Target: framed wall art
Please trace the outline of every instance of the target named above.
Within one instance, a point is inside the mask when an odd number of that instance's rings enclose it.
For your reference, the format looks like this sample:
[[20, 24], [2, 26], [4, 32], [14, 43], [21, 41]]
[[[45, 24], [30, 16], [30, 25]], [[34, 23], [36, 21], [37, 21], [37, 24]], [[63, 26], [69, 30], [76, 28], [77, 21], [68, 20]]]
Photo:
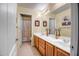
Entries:
[[35, 25], [36, 27], [40, 26], [40, 21], [39, 20], [35, 20]]
[[47, 25], [47, 21], [43, 21], [43, 27], [46, 27]]
[[63, 16], [62, 22], [62, 26], [66, 27], [70, 27], [71, 25], [71, 21], [69, 17], [70, 16], [65, 16], [64, 18]]

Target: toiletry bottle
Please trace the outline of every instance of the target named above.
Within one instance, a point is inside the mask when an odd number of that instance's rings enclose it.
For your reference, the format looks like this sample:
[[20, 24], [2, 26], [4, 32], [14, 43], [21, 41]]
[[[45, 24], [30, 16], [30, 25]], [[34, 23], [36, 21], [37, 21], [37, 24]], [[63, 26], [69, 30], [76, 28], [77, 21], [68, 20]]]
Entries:
[[48, 37], [48, 29], [46, 29], [46, 34]]
[[60, 35], [60, 29], [56, 29], [56, 39], [58, 39]]

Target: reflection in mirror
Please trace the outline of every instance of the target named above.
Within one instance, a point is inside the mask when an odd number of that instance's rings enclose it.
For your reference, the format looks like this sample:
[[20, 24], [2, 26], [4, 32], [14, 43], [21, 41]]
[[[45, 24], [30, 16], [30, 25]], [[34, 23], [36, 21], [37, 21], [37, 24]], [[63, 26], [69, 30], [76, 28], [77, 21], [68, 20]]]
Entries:
[[55, 18], [49, 18], [49, 34], [55, 34]]

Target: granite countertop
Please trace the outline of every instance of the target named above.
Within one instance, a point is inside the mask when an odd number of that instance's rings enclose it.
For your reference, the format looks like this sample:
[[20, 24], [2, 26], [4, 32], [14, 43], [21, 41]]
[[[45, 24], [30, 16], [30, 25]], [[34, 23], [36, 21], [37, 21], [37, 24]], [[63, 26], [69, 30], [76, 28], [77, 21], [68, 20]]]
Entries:
[[[70, 53], [70, 41], [69, 43], [65, 43], [62, 39], [62, 37], [58, 39], [55, 38], [55, 35], [53, 35], [49, 36], [51, 35], [47, 36], [46, 35], [39, 33], [35, 33], [33, 34], [44, 40], [57, 47], [69, 53]], [[66, 37], [65, 36], [65, 38], [66, 38]], [[69, 37], [69, 39], [70, 39], [70, 38]]]

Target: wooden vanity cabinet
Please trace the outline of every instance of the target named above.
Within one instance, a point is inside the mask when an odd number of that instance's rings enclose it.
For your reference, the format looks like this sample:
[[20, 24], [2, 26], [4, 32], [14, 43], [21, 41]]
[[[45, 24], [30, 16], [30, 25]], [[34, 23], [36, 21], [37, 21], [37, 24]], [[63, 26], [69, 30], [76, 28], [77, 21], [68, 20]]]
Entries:
[[54, 46], [47, 42], [46, 43], [46, 56], [54, 56]]
[[67, 52], [51, 44], [36, 36], [34, 36], [34, 44], [37, 49], [40, 53], [41, 55], [46, 56], [70, 56], [70, 53]]
[[34, 44], [37, 49], [39, 48], [39, 38], [36, 36], [34, 36]]
[[39, 51], [41, 54], [41, 55], [45, 56], [45, 41], [39, 38]]
[[56, 47], [55, 48], [55, 56], [70, 56], [70, 54]]

